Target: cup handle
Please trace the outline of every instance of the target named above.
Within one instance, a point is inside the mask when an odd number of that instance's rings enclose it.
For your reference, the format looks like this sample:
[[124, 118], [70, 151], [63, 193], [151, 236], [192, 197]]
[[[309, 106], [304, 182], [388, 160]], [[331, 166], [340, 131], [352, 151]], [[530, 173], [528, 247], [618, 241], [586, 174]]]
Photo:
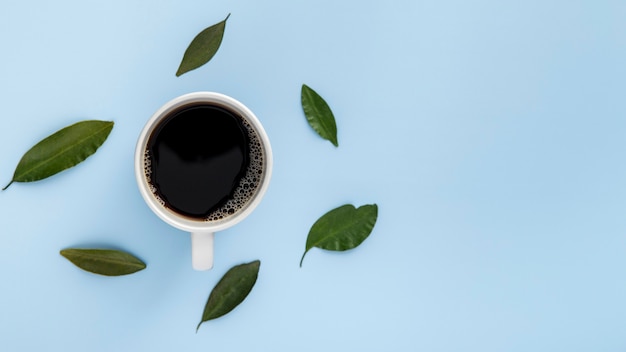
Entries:
[[213, 266], [214, 238], [214, 232], [191, 232], [192, 262], [193, 269], [200, 271], [210, 270]]

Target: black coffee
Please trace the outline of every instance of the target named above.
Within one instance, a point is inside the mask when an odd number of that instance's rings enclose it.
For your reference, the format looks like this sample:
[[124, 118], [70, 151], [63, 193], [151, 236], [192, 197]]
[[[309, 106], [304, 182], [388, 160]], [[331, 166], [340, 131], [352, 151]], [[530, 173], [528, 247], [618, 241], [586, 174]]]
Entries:
[[259, 186], [262, 173], [263, 159], [262, 150], [258, 135], [242, 117], [221, 106], [209, 105], [190, 105], [173, 112], [156, 126], [147, 144], [146, 171], [153, 192], [167, 208], [188, 217], [204, 220], [220, 220], [242, 208]]

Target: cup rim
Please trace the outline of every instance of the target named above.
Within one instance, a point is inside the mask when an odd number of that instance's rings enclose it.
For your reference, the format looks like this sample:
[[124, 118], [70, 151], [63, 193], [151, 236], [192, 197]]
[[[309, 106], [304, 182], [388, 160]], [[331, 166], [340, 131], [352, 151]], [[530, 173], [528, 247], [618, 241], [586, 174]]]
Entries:
[[[151, 210], [160, 218], [171, 226], [187, 232], [216, 232], [233, 226], [246, 218], [259, 204], [267, 190], [272, 173], [273, 165], [273, 157], [270, 143], [266, 132], [255, 114], [241, 102], [231, 97], [221, 93], [206, 91], [199, 91], [181, 95], [163, 104], [150, 118], [144, 126], [140, 134], [135, 148], [134, 163], [136, 181], [142, 197]], [[183, 106], [202, 102], [216, 103], [232, 109], [249, 122], [258, 134], [264, 149], [266, 159], [264, 163], [264, 176], [254, 197], [245, 208], [241, 209], [233, 216], [223, 220], [215, 221], [209, 221], [195, 220], [176, 213], [159, 203], [150, 189], [144, 171], [144, 163], [145, 149], [148, 139], [154, 128], [169, 113]]]

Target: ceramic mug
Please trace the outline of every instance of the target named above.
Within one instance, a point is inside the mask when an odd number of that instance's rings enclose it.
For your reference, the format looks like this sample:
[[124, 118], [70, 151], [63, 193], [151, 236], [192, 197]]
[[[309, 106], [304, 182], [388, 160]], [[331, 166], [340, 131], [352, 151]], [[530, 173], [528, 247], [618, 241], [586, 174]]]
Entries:
[[267, 190], [271, 176], [273, 163], [270, 143], [264, 128], [253, 112], [240, 102], [228, 96], [213, 92], [194, 92], [173, 99], [157, 110], [147, 122], [140, 135], [136, 146], [134, 162], [136, 180], [141, 194], [148, 206], [157, 216], [170, 225], [191, 234], [192, 264], [195, 270], [207, 270], [213, 267], [213, 247], [214, 233], [228, 228], [242, 221], [257, 207]]

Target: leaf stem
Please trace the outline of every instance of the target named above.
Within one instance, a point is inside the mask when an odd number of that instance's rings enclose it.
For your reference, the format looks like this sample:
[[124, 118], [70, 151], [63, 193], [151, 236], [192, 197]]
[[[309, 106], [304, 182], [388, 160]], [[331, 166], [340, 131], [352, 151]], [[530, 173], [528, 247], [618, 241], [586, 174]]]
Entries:
[[2, 187], [2, 191], [6, 190], [11, 184], [13, 184], [14, 181], [12, 180], [10, 183], [3, 188]]
[[305, 256], [308, 251], [305, 251], [302, 256], [300, 263], [300, 268], [302, 267], [303, 261]]

